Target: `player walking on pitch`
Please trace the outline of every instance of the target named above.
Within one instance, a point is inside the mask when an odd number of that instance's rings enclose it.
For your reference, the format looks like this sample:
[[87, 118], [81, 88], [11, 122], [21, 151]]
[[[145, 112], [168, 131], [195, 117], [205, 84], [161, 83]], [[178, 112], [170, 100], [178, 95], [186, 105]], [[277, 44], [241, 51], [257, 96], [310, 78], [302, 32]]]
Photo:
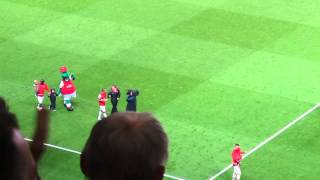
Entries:
[[49, 88], [47, 84], [46, 84], [44, 80], [40, 80], [40, 82], [37, 86], [37, 92], [36, 92], [38, 103], [37, 109], [41, 110], [43, 106], [43, 103], [46, 90], [48, 92], [49, 92]]
[[239, 144], [235, 144], [235, 146], [233, 150], [231, 155], [232, 157], [232, 163], [234, 168], [233, 177], [232, 175], [232, 180], [240, 180], [241, 172], [240, 166], [240, 162], [242, 159], [242, 154], [246, 153], [244, 152], [242, 152], [240, 148], [240, 145]]
[[103, 116], [105, 118], [107, 117], [106, 108], [107, 97], [107, 93], [105, 88], [102, 88], [101, 92], [100, 93], [97, 98], [97, 99], [99, 103], [99, 111], [98, 120], [101, 120]]
[[116, 113], [114, 112], [118, 112], [117, 107], [118, 102], [120, 98], [121, 92], [120, 94], [120, 90], [116, 85], [112, 85], [111, 89], [108, 94], [108, 97], [111, 98], [112, 108], [111, 114]]

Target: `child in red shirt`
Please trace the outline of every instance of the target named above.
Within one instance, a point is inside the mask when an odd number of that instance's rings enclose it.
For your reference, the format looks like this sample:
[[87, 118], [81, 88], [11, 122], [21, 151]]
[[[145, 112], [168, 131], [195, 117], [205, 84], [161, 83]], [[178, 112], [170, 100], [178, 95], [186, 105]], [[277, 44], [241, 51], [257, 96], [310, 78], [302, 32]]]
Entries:
[[102, 88], [101, 92], [100, 93], [97, 98], [97, 99], [99, 103], [99, 111], [98, 120], [101, 120], [103, 116], [103, 118], [106, 118], [107, 117], [106, 108], [107, 97], [107, 93], [105, 88]]
[[49, 88], [47, 84], [46, 84], [44, 80], [40, 80], [40, 82], [37, 86], [37, 92], [36, 92], [38, 103], [37, 109], [41, 110], [43, 107], [43, 103], [45, 95], [45, 92], [49, 93], [47, 92], [49, 92]]

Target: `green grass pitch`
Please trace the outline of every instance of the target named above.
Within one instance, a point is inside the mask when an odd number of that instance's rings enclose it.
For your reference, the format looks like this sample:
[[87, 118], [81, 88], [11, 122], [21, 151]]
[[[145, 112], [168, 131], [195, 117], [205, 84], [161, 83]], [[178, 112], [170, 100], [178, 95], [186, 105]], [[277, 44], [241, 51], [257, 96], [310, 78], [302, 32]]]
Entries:
[[[51, 87], [57, 87], [60, 78], [58, 67], [65, 64], [77, 77], [78, 97], [75, 102], [75, 111], [70, 113], [65, 111], [59, 98], [57, 112], [51, 113], [51, 128], [48, 143], [80, 151], [96, 119], [98, 108], [96, 97], [102, 87], [109, 88], [112, 83], [116, 83], [124, 93], [126, 88], [138, 88], [142, 94], [138, 97], [138, 110], [152, 112], [160, 119], [170, 138], [170, 156], [167, 167], [167, 174], [191, 180], [204, 180], [214, 175], [230, 163], [230, 153], [234, 143], [240, 143], [244, 151], [248, 151], [311, 107], [320, 100], [320, 52], [320, 2], [312, 0], [271, 0], [267, 1], [249, 0], [237, 0], [231, 1], [219, 0], [79, 0], [0, 0], [0, 95], [5, 97], [11, 106], [11, 110], [17, 113], [22, 131], [26, 137], [31, 137], [34, 124], [33, 119], [36, 103], [32, 89], [32, 80], [44, 78]], [[316, 111], [243, 161], [242, 166], [242, 179], [319, 179], [320, 145], [319, 137], [320, 127], [320, 109]], [[84, 178], [79, 169], [79, 155], [48, 148], [40, 164], [40, 173], [44, 180], [76, 180]], [[232, 171], [228, 171], [220, 179], [231, 179]], [[125, 107], [125, 97], [123, 94], [120, 105], [121, 112]]]

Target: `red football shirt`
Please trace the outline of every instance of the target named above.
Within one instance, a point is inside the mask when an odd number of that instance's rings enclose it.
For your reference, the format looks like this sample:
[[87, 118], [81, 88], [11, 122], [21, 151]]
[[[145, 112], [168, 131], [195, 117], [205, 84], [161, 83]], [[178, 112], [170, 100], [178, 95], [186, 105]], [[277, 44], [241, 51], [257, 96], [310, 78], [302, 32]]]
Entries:
[[45, 84], [39, 84], [38, 87], [37, 95], [41, 97], [44, 96], [45, 92], [45, 91], [49, 92], [49, 88], [47, 84], [43, 83]]
[[61, 81], [60, 85], [61, 91], [61, 92], [63, 95], [72, 94], [76, 91], [76, 87], [74, 85], [72, 80], [68, 80], [70, 81]]
[[98, 97], [99, 101], [99, 106], [105, 106], [106, 105], [106, 101], [102, 101], [105, 99], [107, 99], [107, 93], [105, 92], [101, 92]]
[[243, 154], [245, 153], [241, 151], [240, 147], [235, 147], [232, 152], [231, 157], [232, 155], [232, 161], [233, 165], [239, 165], [239, 164], [242, 159], [242, 154]]

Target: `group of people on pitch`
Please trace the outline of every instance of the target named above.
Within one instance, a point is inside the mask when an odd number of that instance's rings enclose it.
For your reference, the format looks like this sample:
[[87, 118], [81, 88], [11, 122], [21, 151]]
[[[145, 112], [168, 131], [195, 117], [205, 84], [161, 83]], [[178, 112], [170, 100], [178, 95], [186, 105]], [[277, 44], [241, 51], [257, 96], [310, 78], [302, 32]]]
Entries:
[[[98, 120], [100, 120], [107, 117], [106, 107], [106, 103], [109, 97], [111, 100], [112, 107], [111, 114], [118, 112], [117, 105], [121, 95], [120, 89], [115, 85], [112, 85], [110, 90], [108, 93], [105, 88], [102, 88], [97, 98], [99, 105], [99, 109]], [[137, 107], [137, 96], [139, 95], [139, 91], [138, 90], [134, 90], [130, 89], [127, 92], [127, 102], [126, 111], [136, 111]]]
[[44, 106], [43, 103], [45, 95], [46, 91], [47, 92], [50, 99], [50, 105], [49, 109], [53, 111], [56, 111], [56, 96], [60, 95], [63, 96], [64, 104], [65, 108], [69, 111], [73, 111], [72, 98], [76, 98], [76, 87], [74, 84], [75, 76], [71, 73], [68, 72], [66, 66], [62, 66], [60, 67], [61, 79], [58, 90], [57, 92], [54, 88], [50, 89], [49, 88], [49, 87], [45, 82], [44, 80], [40, 80], [40, 83], [38, 80], [34, 80], [33, 85], [36, 97], [38, 102], [37, 109], [41, 110]]
[[[46, 91], [50, 99], [50, 105], [49, 109], [56, 112], [56, 96], [63, 95], [64, 104], [65, 108], [69, 111], [73, 111], [74, 109], [72, 102], [72, 98], [76, 98], [76, 87], [73, 82], [75, 78], [74, 74], [68, 72], [66, 66], [60, 66], [61, 79], [58, 91], [53, 88], [51, 90], [44, 80], [34, 80], [33, 85], [36, 97], [38, 102], [37, 109], [41, 110], [43, 108], [43, 104]], [[108, 97], [111, 98], [112, 107], [111, 114], [118, 111], [117, 109], [117, 105], [121, 95], [120, 90], [116, 85], [112, 85], [112, 86], [108, 94], [105, 88], [103, 88], [98, 96], [99, 107], [100, 107], [99, 111], [98, 120], [101, 120], [102, 117], [107, 117], [106, 108], [106, 104]], [[136, 111], [137, 101], [137, 97], [139, 94], [139, 90], [129, 89], [127, 92], [127, 102], [126, 111]]]

